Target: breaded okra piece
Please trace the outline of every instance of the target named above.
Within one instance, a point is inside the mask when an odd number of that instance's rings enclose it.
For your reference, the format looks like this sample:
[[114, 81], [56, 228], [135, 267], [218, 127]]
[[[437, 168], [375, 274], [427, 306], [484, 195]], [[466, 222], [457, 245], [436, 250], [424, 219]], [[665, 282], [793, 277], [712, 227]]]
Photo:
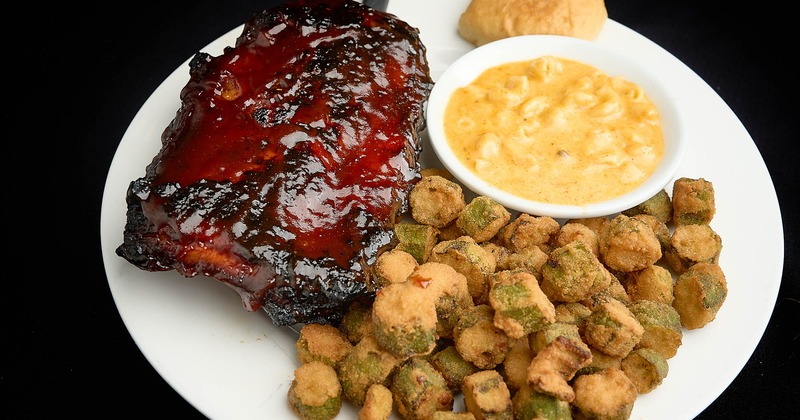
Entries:
[[657, 262], [662, 257], [661, 244], [653, 231], [646, 223], [641, 220], [620, 214], [612, 219], [604, 234], [600, 236], [599, 248], [600, 252], [600, 260], [611, 270], [627, 272], [643, 269]]
[[598, 239], [602, 236], [609, 225], [610, 221], [609, 217], [601, 216], [597, 216], [599, 217], [585, 218], [568, 219], [565, 224], [576, 223], [582, 224], [588, 227], [594, 231], [597, 235]]
[[555, 322], [529, 335], [528, 338], [529, 346], [533, 355], [537, 354], [558, 337], [562, 336], [574, 340], [576, 344], [583, 346], [589, 352], [588, 345], [584, 343], [578, 326], [574, 324]]
[[715, 194], [713, 183], [702, 178], [695, 179], [693, 178], [683, 177], [674, 181], [672, 198], [673, 208], [673, 223], [677, 226], [691, 224], [709, 224], [716, 213]]
[[378, 256], [374, 265], [374, 269], [380, 288], [389, 284], [403, 282], [419, 264], [414, 256], [402, 250], [395, 248], [382, 253]]
[[506, 269], [511, 270], [524, 270], [529, 272], [535, 276], [539, 281], [541, 278], [541, 270], [543, 265], [547, 262], [548, 256], [539, 246], [530, 246], [507, 256], [506, 261]]
[[631, 216], [631, 217], [645, 222], [653, 231], [661, 246], [662, 254], [662, 258], [664, 253], [669, 245], [671, 233], [669, 228], [666, 223], [659, 221], [656, 217], [645, 214]]
[[415, 269], [408, 278], [408, 282], [416, 284], [433, 297], [437, 319], [436, 326], [436, 332], [439, 338], [451, 338], [453, 329], [461, 313], [475, 305], [469, 292], [466, 277], [447, 264], [429, 261]]
[[633, 303], [629, 308], [645, 330], [636, 348], [649, 348], [658, 352], [666, 359], [671, 358], [677, 354], [678, 349], [682, 343], [683, 334], [678, 312], [668, 303], [646, 300], [641, 300]]
[[400, 222], [395, 225], [394, 229], [398, 243], [395, 248], [408, 253], [412, 255], [419, 264], [426, 262], [431, 252], [437, 241], [439, 230], [435, 227], [427, 225], [409, 222]]
[[512, 405], [515, 420], [571, 420], [572, 418], [570, 406], [568, 402], [560, 400], [550, 395], [534, 391], [530, 386], [526, 385], [516, 392], [512, 398]]
[[372, 309], [372, 318], [375, 328], [375, 337], [380, 347], [390, 352], [401, 360], [416, 355], [428, 354], [435, 348], [437, 338], [437, 317], [436, 306], [439, 296], [431, 292], [417, 282], [407, 281], [402, 283], [391, 284], [379, 290], [376, 294]]
[[394, 375], [392, 381], [391, 388], [395, 405], [399, 414], [406, 419], [423, 419], [430, 418], [436, 411], [452, 411], [454, 402], [454, 396], [443, 376], [424, 358], [412, 357], [402, 364]]
[[688, 329], [695, 329], [700, 328], [713, 321], [727, 297], [727, 282], [723, 271], [719, 265], [702, 262], [693, 265], [685, 272], [678, 277], [674, 287], [674, 294], [675, 298], [672, 304], [680, 316], [681, 324]]
[[489, 288], [489, 278], [495, 270], [496, 261], [494, 257], [482, 247], [470, 236], [463, 236], [454, 240], [442, 241], [435, 245], [429, 258], [429, 262], [437, 262], [449, 265], [466, 277], [469, 292], [475, 302], [484, 302]]
[[300, 331], [298, 340], [296, 341], [297, 357], [301, 363], [307, 363], [313, 361], [319, 361], [332, 367], [336, 368], [340, 361], [352, 350], [353, 346], [346, 336], [338, 329], [332, 325], [324, 324], [311, 323], [303, 325]]
[[485, 196], [477, 196], [468, 203], [462, 211], [456, 220], [457, 227], [465, 234], [472, 237], [478, 243], [487, 241], [495, 236], [500, 230], [504, 226], [509, 222], [511, 215], [509, 211], [502, 205], [490, 198]]
[[302, 420], [326, 420], [335, 418], [341, 409], [342, 403], [342, 389], [335, 370], [327, 364], [317, 361], [312, 361], [303, 364], [294, 371], [294, 378], [288, 391], [288, 400], [293, 412]]
[[558, 336], [534, 356], [527, 370], [527, 383], [533, 390], [547, 394], [564, 401], [571, 402], [575, 396], [573, 389], [568, 382], [574, 377], [578, 370], [590, 363], [592, 356], [585, 344], [580, 341], [562, 336]]
[[590, 346], [589, 349], [592, 355], [591, 361], [585, 366], [580, 369], [576, 374], [576, 376], [596, 373], [609, 368], [615, 368], [620, 369], [622, 357], [612, 356], [604, 353]]
[[576, 325], [581, 335], [582, 335], [585, 325], [585, 321], [592, 311], [585, 305], [579, 302], [568, 302], [564, 303], [555, 304], [556, 316], [555, 323], [563, 323]]
[[449, 224], [455, 220], [466, 205], [464, 195], [460, 185], [452, 181], [437, 175], [423, 176], [413, 188], [409, 196], [409, 203], [411, 210], [412, 218], [419, 223], [441, 228]]
[[621, 213], [627, 216], [633, 216], [643, 214], [649, 215], [654, 217], [659, 221], [663, 223], [667, 223], [671, 221], [673, 214], [673, 207], [671, 198], [664, 188], [653, 196], [640, 204], [624, 211]]
[[580, 241], [584, 243], [591, 252], [597, 256], [599, 256], [599, 237], [596, 232], [586, 225], [575, 222], [570, 223], [566, 223], [559, 229], [558, 233], [554, 236], [551, 244], [554, 249], [565, 245], [573, 241]]
[[671, 304], [673, 300], [673, 288], [674, 282], [671, 271], [659, 265], [652, 265], [644, 269], [628, 273], [626, 273], [624, 281], [625, 289], [631, 301], [635, 302], [641, 300], [646, 300], [662, 302], [667, 304]]
[[510, 390], [501, 375], [495, 370], [482, 370], [464, 378], [462, 389], [466, 410], [471, 413], [478, 420], [513, 420], [513, 409]]
[[535, 216], [525, 213], [520, 213], [514, 220], [502, 228], [498, 235], [502, 245], [506, 246], [513, 252], [517, 252], [530, 246], [537, 246], [547, 253], [550, 251], [550, 243], [559, 230], [561, 225], [553, 218], [548, 216]]
[[552, 302], [578, 302], [586, 299], [598, 292], [608, 287], [611, 281], [611, 276], [595, 255], [581, 241], [575, 241], [555, 249], [551, 252], [547, 261], [541, 268], [542, 274], [541, 289]]
[[476, 420], [472, 413], [466, 412], [442, 411], [438, 411], [432, 415], [431, 420]]
[[608, 287], [605, 288], [594, 294], [581, 302], [591, 310], [596, 309], [601, 304], [609, 300], [616, 300], [626, 305], [628, 305], [631, 301], [624, 287], [616, 276], [607, 271], [609, 273], [610, 281]]
[[392, 375], [401, 361], [391, 353], [380, 348], [373, 335], [369, 335], [364, 337], [340, 363], [336, 371], [342, 387], [342, 398], [358, 406], [364, 405], [368, 388], [372, 385], [377, 383], [385, 386], [390, 383]]
[[464, 360], [453, 344], [448, 346], [435, 353], [430, 357], [429, 361], [434, 368], [441, 373], [451, 391], [456, 392], [460, 391], [464, 377], [481, 370], [473, 364]]
[[477, 305], [461, 314], [453, 331], [453, 337], [456, 348], [463, 358], [481, 369], [492, 369], [502, 363], [510, 349], [512, 339], [507, 336], [504, 331], [493, 324], [494, 312], [492, 308], [486, 304]]
[[696, 224], [694, 225], [683, 225], [675, 227], [664, 255], [665, 260], [675, 272], [679, 274], [684, 272], [691, 266], [699, 262], [714, 263], [718, 263], [722, 248], [722, 242], [721, 238], [709, 225], [703, 224]]
[[526, 336], [515, 340], [511, 343], [511, 348], [498, 370], [504, 378], [508, 387], [513, 393], [527, 384], [527, 367], [529, 366], [533, 356], [528, 343], [529, 337]]
[[626, 356], [638, 343], [644, 333], [644, 329], [637, 319], [625, 305], [618, 301], [611, 299], [602, 304], [587, 318], [584, 337], [588, 344], [609, 355], [620, 357]]
[[634, 350], [622, 359], [620, 368], [633, 383], [639, 394], [645, 394], [650, 392], [660, 385], [668, 373], [669, 369], [667, 360], [659, 353], [654, 350], [647, 348], [642, 348]]
[[555, 321], [555, 309], [553, 304], [542, 291], [535, 276], [527, 271], [515, 270], [506, 270], [495, 273], [491, 278], [488, 302], [494, 310], [494, 325], [504, 331], [512, 339], [521, 338], [550, 324]]
[[512, 253], [504, 246], [491, 242], [484, 242], [479, 245], [492, 255], [494, 256], [496, 262], [495, 266], [495, 270], [500, 270], [509, 269], [507, 260]]
[[596, 419], [617, 419], [622, 420], [629, 419], [638, 393], [634, 384], [620, 369], [610, 368], [597, 373], [578, 376], [573, 382], [573, 388], [575, 392], [575, 398], [572, 403], [574, 413], [576, 418]]
[[358, 420], [388, 420], [392, 412], [393, 406], [393, 397], [390, 389], [382, 384], [372, 384], [367, 390], [364, 405], [359, 409], [358, 416]]
[[365, 335], [374, 335], [374, 325], [372, 322], [372, 303], [364, 300], [356, 300], [349, 305], [343, 316], [342, 320], [339, 325], [339, 330], [347, 337], [351, 344], [357, 344]]

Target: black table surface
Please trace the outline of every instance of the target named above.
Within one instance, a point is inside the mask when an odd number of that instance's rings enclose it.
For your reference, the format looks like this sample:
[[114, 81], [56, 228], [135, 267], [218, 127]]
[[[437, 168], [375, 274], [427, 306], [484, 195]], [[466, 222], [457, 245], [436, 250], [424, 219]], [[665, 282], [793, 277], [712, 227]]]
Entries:
[[[5, 90], [3, 120], [6, 131], [6, 185], [13, 184], [4, 199], [7, 225], [6, 277], [3, 282], [0, 375], [0, 417], [29, 418], [64, 414], [192, 419], [204, 417], [165, 382], [140, 352], [121, 320], [108, 287], [100, 249], [100, 211], [105, 178], [119, 142], [138, 109], [165, 78], [199, 49], [276, 1], [247, 1], [225, 2], [198, 0], [149, 3], [104, 2], [64, 3], [49, 7], [33, 1], [18, 5], [20, 11], [6, 13]], [[798, 141], [798, 68], [793, 62], [798, 51], [791, 14], [774, 3], [736, 7], [718, 2], [671, 0], [607, 0], [608, 17], [636, 31], [663, 47], [703, 78], [733, 110], [753, 138], [769, 170], [782, 208], [785, 250], [782, 283], [769, 325], [750, 360], [730, 385], [698, 418], [795, 418], [800, 411], [800, 346], [800, 286], [798, 260]]]

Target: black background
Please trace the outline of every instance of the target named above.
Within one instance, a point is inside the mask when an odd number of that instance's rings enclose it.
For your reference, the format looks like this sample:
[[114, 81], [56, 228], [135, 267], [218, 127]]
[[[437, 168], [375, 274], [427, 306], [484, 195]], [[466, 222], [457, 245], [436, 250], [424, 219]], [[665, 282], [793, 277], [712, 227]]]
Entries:
[[[163, 80], [195, 52], [275, 1], [165, 1], [157, 3], [97, 2], [63, 3], [48, 7], [31, 1], [6, 11], [3, 81], [4, 195], [5, 244], [0, 345], [0, 417], [29, 418], [63, 414], [105, 416], [203, 418], [157, 374], [135, 345], [117, 313], [105, 276], [100, 247], [99, 220], [105, 178], [117, 146], [134, 115]], [[729, 387], [699, 418], [791, 418], [800, 412], [799, 360], [800, 286], [798, 279], [798, 98], [797, 35], [789, 13], [773, 2], [734, 7], [727, 2], [608, 0], [606, 4], [610, 18], [633, 29], [666, 49], [702, 77], [734, 111], [754, 140], [772, 176], [783, 216], [785, 254], [782, 284], [771, 321], [749, 362]]]

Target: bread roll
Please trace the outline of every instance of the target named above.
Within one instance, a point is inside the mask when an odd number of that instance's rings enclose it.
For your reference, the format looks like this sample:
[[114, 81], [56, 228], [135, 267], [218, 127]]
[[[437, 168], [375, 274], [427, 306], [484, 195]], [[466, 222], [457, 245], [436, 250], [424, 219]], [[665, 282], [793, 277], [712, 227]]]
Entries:
[[570, 36], [594, 41], [608, 18], [604, 0], [473, 0], [459, 18], [458, 33], [468, 41], [478, 46], [496, 40], [513, 36], [532, 34], [549, 34]]

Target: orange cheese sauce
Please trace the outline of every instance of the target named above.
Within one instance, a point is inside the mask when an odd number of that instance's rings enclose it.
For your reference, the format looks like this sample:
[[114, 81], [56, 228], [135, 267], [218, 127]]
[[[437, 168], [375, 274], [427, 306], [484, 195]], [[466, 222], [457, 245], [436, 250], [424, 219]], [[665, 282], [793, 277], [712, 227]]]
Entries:
[[445, 132], [448, 142], [460, 160], [477, 175], [491, 184], [514, 195], [541, 202], [578, 205], [593, 203], [618, 196], [636, 188], [655, 170], [663, 154], [663, 137], [658, 109], [639, 86], [620, 77], [610, 77], [594, 67], [577, 61], [550, 56], [528, 61], [507, 63], [489, 69], [468, 85], [457, 90], [450, 99], [445, 112]]

